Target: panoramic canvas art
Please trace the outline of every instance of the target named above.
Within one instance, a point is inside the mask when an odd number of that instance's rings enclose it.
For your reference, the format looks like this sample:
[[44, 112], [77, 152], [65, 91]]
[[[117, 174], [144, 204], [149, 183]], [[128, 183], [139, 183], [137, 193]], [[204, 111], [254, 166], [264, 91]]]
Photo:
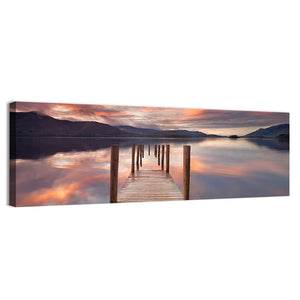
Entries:
[[9, 204], [16, 207], [33, 206], [160, 201], [278, 196], [289, 196], [289, 113], [281, 112], [239, 111], [203, 109], [123, 106], [50, 103], [12, 102], [10, 106], [10, 180]]

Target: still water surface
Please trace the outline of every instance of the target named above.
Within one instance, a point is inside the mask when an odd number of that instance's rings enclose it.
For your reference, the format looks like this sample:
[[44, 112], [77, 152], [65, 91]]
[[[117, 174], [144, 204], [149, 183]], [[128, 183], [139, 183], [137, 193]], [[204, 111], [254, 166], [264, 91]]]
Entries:
[[148, 150], [150, 144], [152, 156], [155, 144], [170, 144], [170, 173], [178, 187], [182, 192], [182, 176], [183, 144], [191, 145], [191, 166], [190, 199], [208, 199], [240, 197], [273, 196], [283, 196], [289, 194], [289, 142], [281, 142], [275, 139], [240, 139], [234, 140], [226, 138], [205, 138], [189, 140], [185, 139], [134, 139], [46, 138], [33, 139], [29, 138], [17, 138], [16, 156], [10, 161], [11, 167], [15, 166], [16, 176], [16, 206], [80, 204], [93, 203], [109, 203], [110, 146], [114, 144], [120, 144], [119, 173], [119, 190], [130, 173], [131, 159], [131, 144], [145, 144], [145, 160], [143, 160], [143, 168], [147, 168]]

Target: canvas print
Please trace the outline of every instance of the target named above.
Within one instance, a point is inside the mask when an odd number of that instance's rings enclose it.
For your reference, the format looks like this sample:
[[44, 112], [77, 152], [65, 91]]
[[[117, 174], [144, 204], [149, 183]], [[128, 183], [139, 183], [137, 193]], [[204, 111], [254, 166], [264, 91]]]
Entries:
[[12, 102], [10, 106], [10, 125], [9, 204], [16, 207], [57, 205], [165, 201], [278, 196], [289, 196], [289, 112], [273, 112], [151, 107], [24, 102]]

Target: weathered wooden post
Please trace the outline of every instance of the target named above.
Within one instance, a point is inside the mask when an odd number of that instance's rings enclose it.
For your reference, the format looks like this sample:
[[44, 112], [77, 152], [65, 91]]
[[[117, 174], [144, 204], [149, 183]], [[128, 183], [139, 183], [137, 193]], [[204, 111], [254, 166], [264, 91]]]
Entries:
[[157, 154], [158, 160], [158, 165], [160, 165], [160, 145], [158, 145], [158, 156]]
[[154, 150], [155, 154], [154, 152], [156, 158], [157, 156], [157, 146], [156, 144]]
[[169, 173], [169, 168], [170, 154], [170, 145], [166, 145], [166, 173]]
[[139, 161], [140, 153], [139, 155], [140, 149], [140, 145], [137, 145], [137, 149], [136, 162], [136, 167], [138, 171], [139, 169]]
[[134, 173], [135, 167], [134, 168], [135, 156], [135, 144], [132, 144], [132, 158], [131, 169], [131, 173]]
[[150, 145], [148, 145], [148, 156], [150, 156]]
[[117, 145], [112, 145], [111, 148], [111, 153], [110, 172], [110, 203], [117, 203], [118, 182], [118, 173], [119, 153], [119, 146]]
[[187, 145], [184, 145], [183, 148], [183, 200], [188, 200], [189, 198], [190, 180], [190, 154], [191, 146]]
[[143, 152], [143, 146], [141, 143], [140, 148], [140, 165], [142, 168], [142, 164]]
[[164, 153], [165, 147], [166, 146], [162, 145], [162, 151], [161, 166], [161, 170], [164, 170]]

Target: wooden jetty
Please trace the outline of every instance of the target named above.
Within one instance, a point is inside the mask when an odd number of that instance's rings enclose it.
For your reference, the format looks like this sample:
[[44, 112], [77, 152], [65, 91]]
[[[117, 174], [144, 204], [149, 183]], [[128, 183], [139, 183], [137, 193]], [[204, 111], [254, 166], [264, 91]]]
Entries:
[[[114, 145], [111, 149], [110, 198], [110, 203], [123, 202], [137, 202], [152, 201], [185, 200], [189, 200], [190, 170], [190, 146], [183, 146], [183, 195], [180, 191], [169, 173], [170, 157], [170, 145], [154, 145], [153, 157], [148, 157], [148, 168], [144, 169], [142, 161], [144, 157], [144, 145], [132, 145], [132, 155], [131, 172], [125, 183], [118, 193], [118, 173], [119, 147]], [[148, 156], [150, 156], [150, 145], [148, 145]], [[164, 164], [166, 158], [166, 170], [164, 170]]]

